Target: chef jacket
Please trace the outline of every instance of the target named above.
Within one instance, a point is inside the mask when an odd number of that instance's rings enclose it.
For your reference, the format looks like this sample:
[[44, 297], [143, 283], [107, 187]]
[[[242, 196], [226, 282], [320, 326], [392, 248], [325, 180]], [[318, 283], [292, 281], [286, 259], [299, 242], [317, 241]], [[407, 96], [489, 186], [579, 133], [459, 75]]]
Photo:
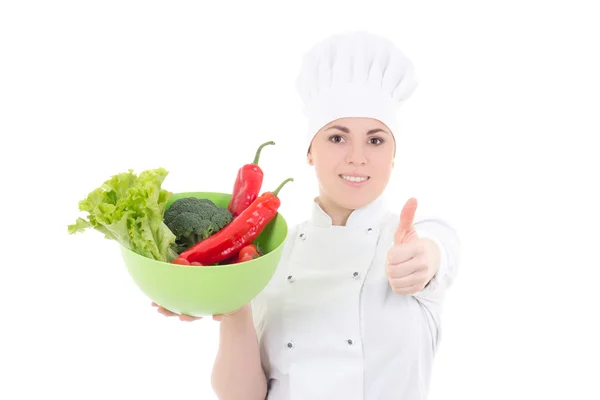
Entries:
[[252, 302], [253, 316], [259, 342], [261, 362], [268, 381], [268, 400], [426, 400], [433, 361], [441, 335], [441, 307], [445, 293], [457, 273], [460, 244], [455, 230], [441, 219], [415, 217], [414, 226], [420, 238], [428, 237], [439, 245], [441, 253], [439, 270], [423, 290], [413, 295], [396, 294], [391, 289], [386, 273], [386, 256], [394, 241], [394, 235], [399, 223], [399, 215], [391, 212], [382, 196], [373, 202], [352, 212], [345, 226], [333, 226], [331, 218], [314, 200], [311, 217], [289, 230], [276, 272], [265, 289]]

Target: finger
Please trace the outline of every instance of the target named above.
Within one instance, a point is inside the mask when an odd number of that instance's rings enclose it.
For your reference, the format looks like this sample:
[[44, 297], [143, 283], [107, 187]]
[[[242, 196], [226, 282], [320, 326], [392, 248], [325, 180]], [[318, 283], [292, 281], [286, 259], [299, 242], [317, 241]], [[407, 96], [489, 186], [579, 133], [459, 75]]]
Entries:
[[174, 313], [159, 306], [157, 310], [160, 313], [166, 316], [175, 316], [179, 314]]
[[221, 314], [217, 314], [219, 315], [213, 315], [213, 320], [216, 321], [220, 321], [218, 322], [222, 321], [224, 316]]
[[414, 258], [418, 256], [425, 251], [424, 250], [423, 246], [417, 242], [411, 243], [404, 243], [398, 244], [394, 246], [388, 251], [387, 256], [387, 262], [390, 264], [399, 264], [405, 262]]
[[183, 314], [179, 316], [179, 318], [180, 320], [189, 322], [198, 320], [202, 318], [203, 317], [195, 317]]
[[420, 291], [421, 290], [420, 285], [414, 285], [409, 287], [403, 288], [393, 288], [392, 286], [392, 291], [397, 294], [406, 295], [411, 295], [416, 293]]
[[405, 204], [402, 210], [400, 217], [400, 229], [404, 231], [409, 231], [412, 227], [414, 222], [414, 218], [416, 211], [418, 203], [416, 198], [409, 198]]
[[406, 289], [412, 287], [412, 286], [421, 284], [425, 281], [426, 277], [424, 273], [419, 271], [420, 272], [415, 272], [407, 276], [400, 277], [396, 278], [391, 278], [390, 281], [391, 286], [395, 289]]
[[152, 301], [151, 305], [155, 307], [159, 307], [159, 305], [153, 301]]
[[421, 272], [422, 268], [421, 264], [418, 260], [414, 259], [400, 264], [387, 264], [386, 269], [387, 277], [391, 279], [407, 277], [414, 273]]
[[413, 231], [413, 227], [414, 219], [417, 207], [417, 201], [415, 197], [408, 199], [403, 208], [400, 215], [400, 222], [395, 235], [395, 244], [403, 243], [406, 239], [410, 232]]

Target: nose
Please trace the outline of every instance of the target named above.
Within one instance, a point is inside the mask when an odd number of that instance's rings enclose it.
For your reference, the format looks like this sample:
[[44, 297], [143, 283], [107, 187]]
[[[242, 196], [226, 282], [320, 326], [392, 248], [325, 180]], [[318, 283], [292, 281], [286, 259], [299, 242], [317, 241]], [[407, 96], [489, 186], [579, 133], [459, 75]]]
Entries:
[[348, 152], [346, 156], [346, 161], [348, 164], [361, 165], [366, 165], [367, 161], [363, 147], [361, 143], [357, 143], [355, 142], [352, 146], [348, 146]]

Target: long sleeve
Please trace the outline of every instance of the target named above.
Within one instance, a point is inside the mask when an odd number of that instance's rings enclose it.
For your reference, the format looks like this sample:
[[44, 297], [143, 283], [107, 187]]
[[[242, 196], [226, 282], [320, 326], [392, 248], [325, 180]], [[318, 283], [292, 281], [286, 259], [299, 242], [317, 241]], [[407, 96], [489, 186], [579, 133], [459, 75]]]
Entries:
[[439, 218], [428, 218], [417, 221], [414, 226], [420, 238], [428, 238], [434, 241], [438, 246], [440, 250], [440, 262], [439, 269], [430, 282], [423, 290], [413, 295], [421, 300], [430, 301], [439, 304], [442, 302], [447, 289], [451, 286], [457, 275], [460, 259], [460, 241], [456, 230], [447, 222]]
[[414, 294], [413, 297], [421, 306], [425, 318], [430, 329], [433, 340], [432, 345], [435, 350], [437, 348], [442, 336], [441, 320], [442, 310], [442, 304], [447, 290], [451, 285], [457, 275], [460, 258], [460, 242], [457, 233], [453, 227], [443, 220], [439, 218], [426, 218], [418, 220], [414, 225], [418, 235], [422, 238], [428, 238], [432, 240], [439, 246], [440, 252], [440, 264], [437, 272], [427, 286], [422, 290]]

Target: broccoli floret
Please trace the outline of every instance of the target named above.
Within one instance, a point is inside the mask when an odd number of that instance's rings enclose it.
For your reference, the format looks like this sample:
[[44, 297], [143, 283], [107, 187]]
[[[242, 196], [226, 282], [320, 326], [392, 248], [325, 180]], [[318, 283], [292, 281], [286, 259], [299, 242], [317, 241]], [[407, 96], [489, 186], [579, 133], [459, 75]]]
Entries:
[[197, 243], [216, 233], [217, 229], [216, 224], [209, 220], [202, 218], [198, 213], [184, 212], [173, 217], [167, 225], [176, 237], [176, 249], [179, 253], [184, 250], [193, 246]]
[[178, 254], [184, 251], [221, 230], [234, 219], [228, 209], [216, 206], [213, 202], [207, 199], [200, 199], [191, 197], [176, 200], [165, 212], [164, 217], [164, 222], [176, 237], [174, 249]]
[[217, 231], [222, 229], [232, 221], [232, 215], [229, 210], [225, 208], [217, 207], [214, 212], [210, 217], [211, 222], [213, 222], [217, 227]]
[[179, 199], [173, 202], [169, 208], [165, 211], [164, 216], [164, 220], [167, 225], [171, 219], [180, 214], [184, 212], [199, 213], [205, 217], [205, 219], [209, 219], [210, 214], [206, 214], [204, 210], [217, 207], [213, 202], [208, 199], [201, 199], [193, 197], [188, 197]]

